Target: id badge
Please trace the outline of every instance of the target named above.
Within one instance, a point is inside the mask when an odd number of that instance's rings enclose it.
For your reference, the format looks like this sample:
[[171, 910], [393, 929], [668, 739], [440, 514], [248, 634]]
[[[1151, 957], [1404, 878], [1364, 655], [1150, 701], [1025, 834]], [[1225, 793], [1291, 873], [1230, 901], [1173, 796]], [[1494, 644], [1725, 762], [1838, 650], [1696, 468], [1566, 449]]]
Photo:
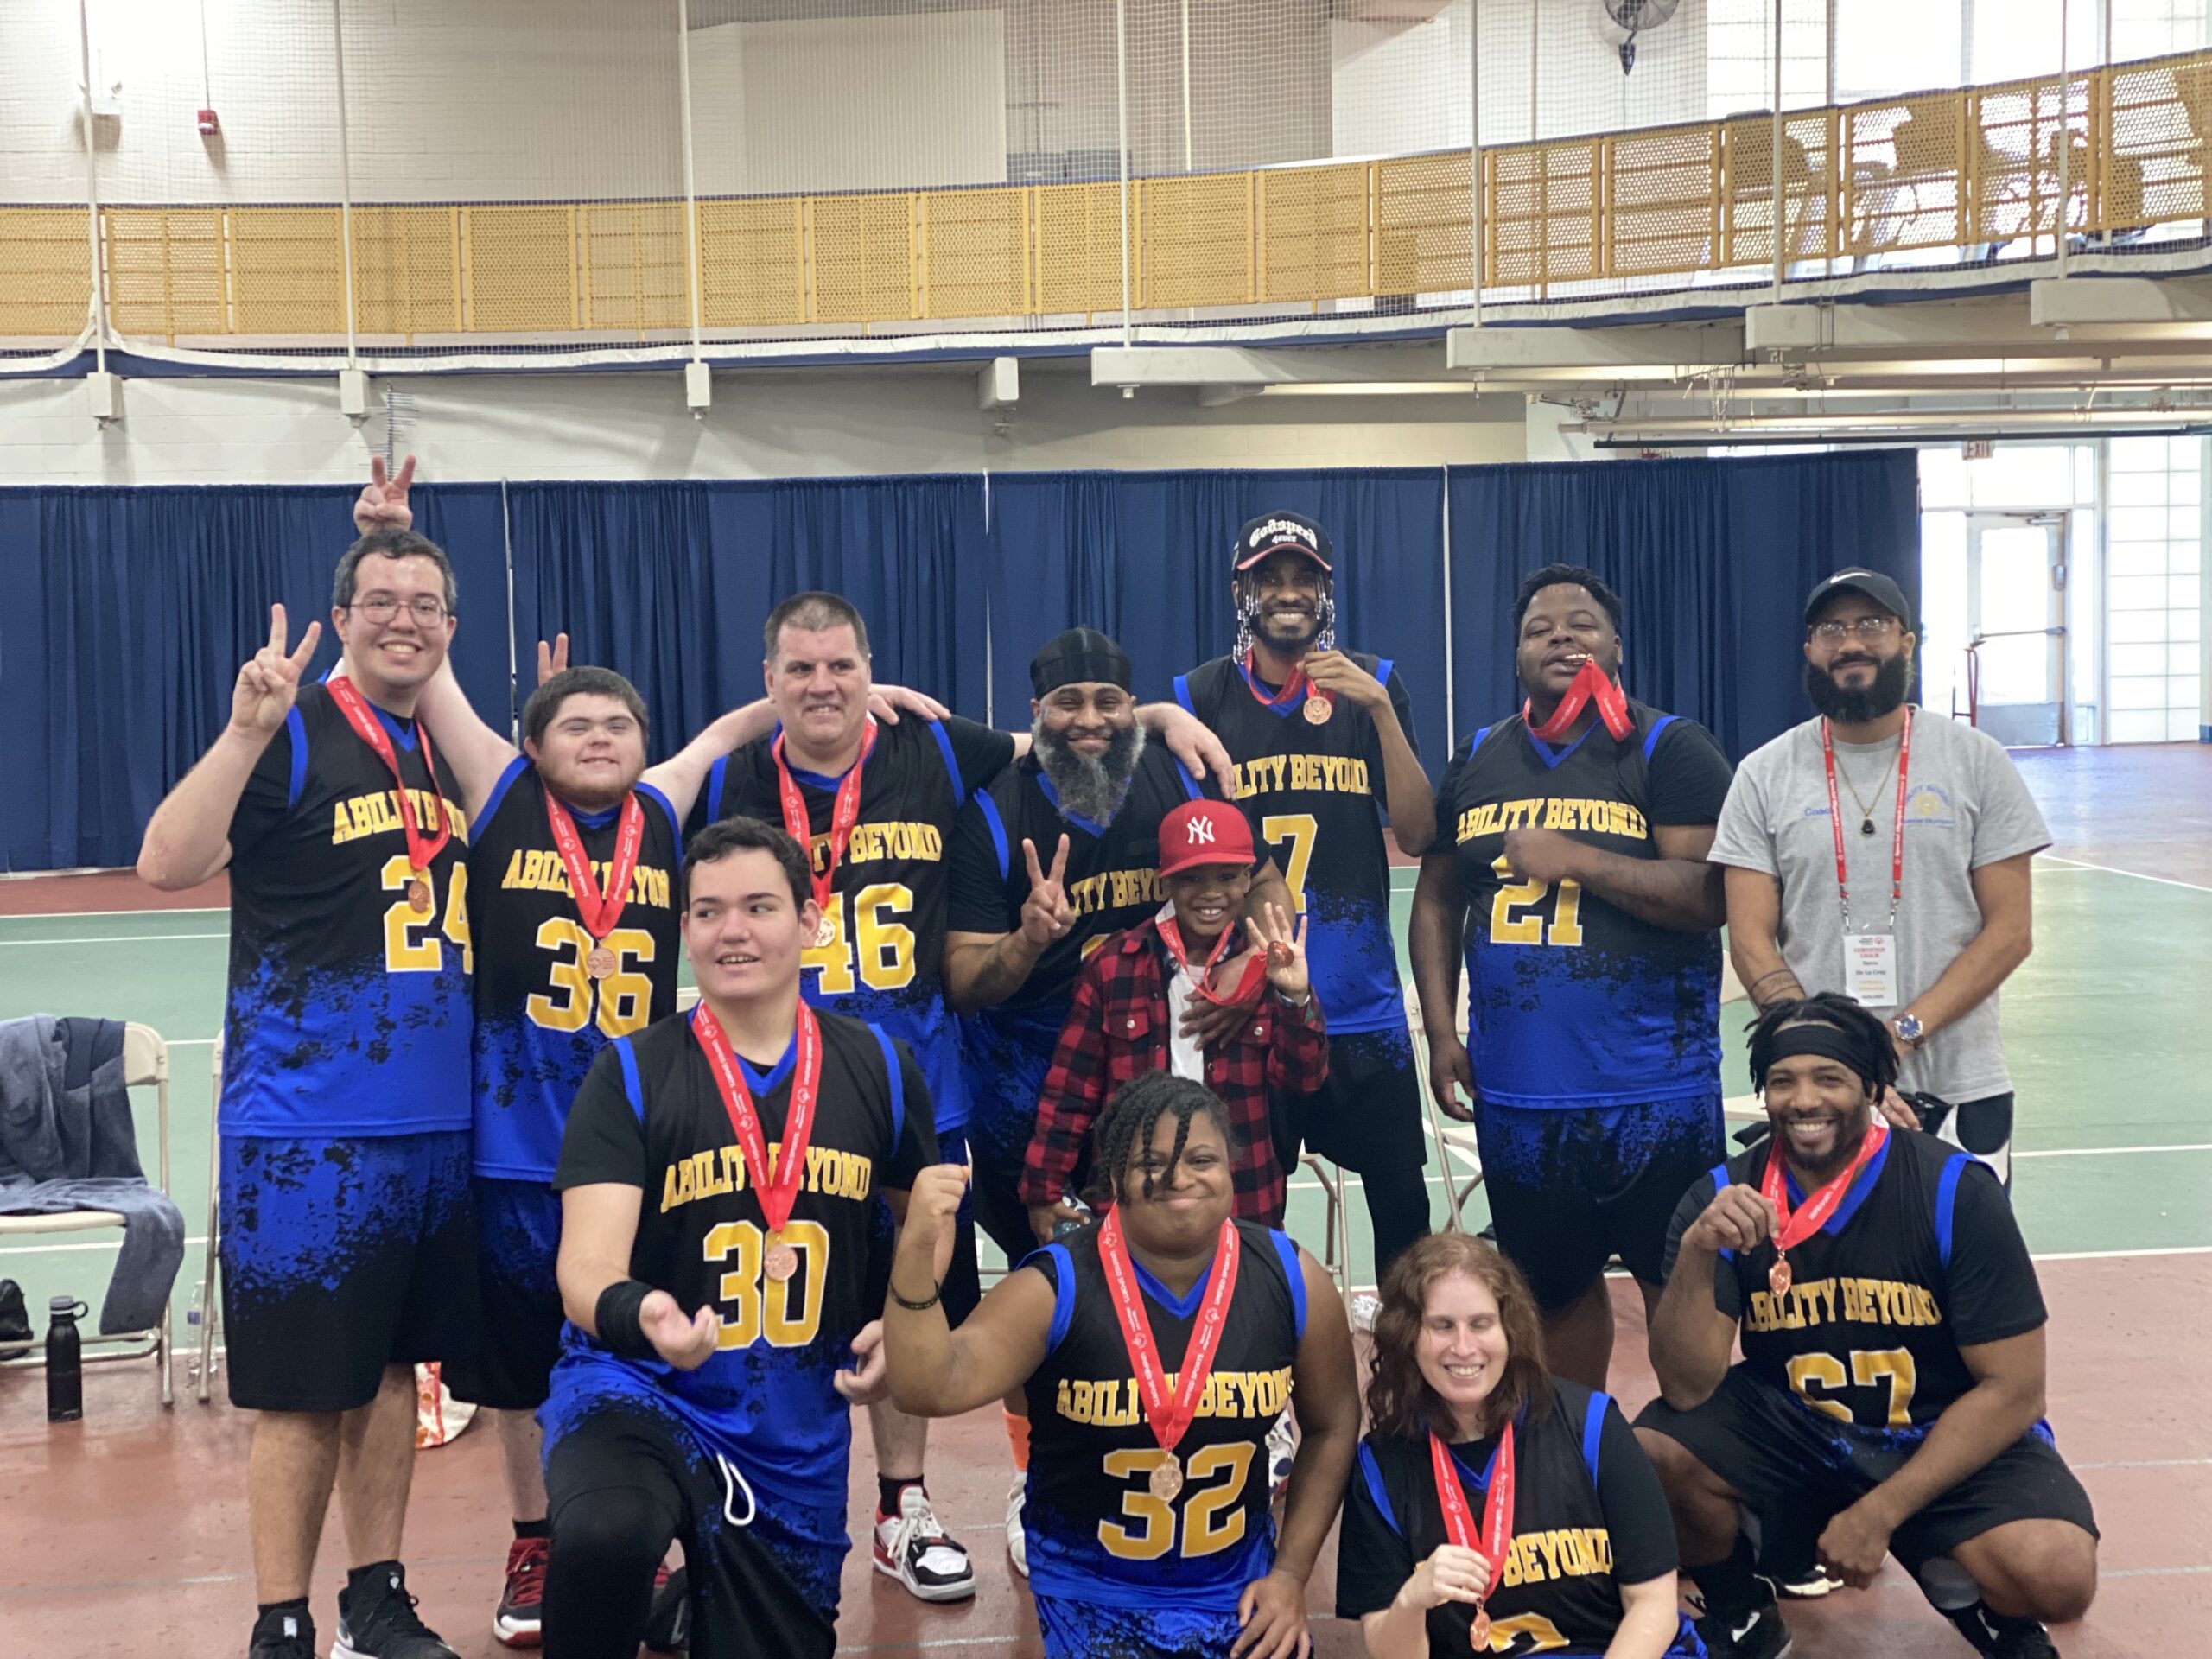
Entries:
[[1898, 1006], [1898, 993], [1895, 935], [1885, 933], [1847, 935], [1843, 940], [1846, 992], [1864, 1007], [1885, 1008]]

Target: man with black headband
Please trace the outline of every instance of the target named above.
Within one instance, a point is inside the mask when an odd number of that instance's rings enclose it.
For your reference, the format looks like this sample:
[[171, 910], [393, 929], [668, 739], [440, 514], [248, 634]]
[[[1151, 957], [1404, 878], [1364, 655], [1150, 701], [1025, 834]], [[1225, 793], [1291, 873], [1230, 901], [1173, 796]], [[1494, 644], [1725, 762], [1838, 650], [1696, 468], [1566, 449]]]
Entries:
[[1873, 571], [1848, 568], [1818, 583], [1805, 605], [1804, 685], [1818, 714], [1747, 757], [1725, 805], [1711, 858], [1725, 867], [1732, 959], [1755, 1003], [1838, 989], [1883, 1015], [1900, 1057], [1901, 1087], [1955, 1106], [1929, 1126], [1990, 1163], [2009, 1185], [2013, 1096], [2000, 1038], [1998, 988], [2032, 949], [2031, 859], [2051, 840], [2039, 812], [2001, 746], [1987, 734], [1907, 703], [1916, 641], [1908, 601], [1894, 582]]
[[1667, 1287], [1651, 1321], [1650, 1354], [1662, 1395], [1639, 1416], [1637, 1432], [1667, 1487], [1685, 1567], [1705, 1592], [1700, 1630], [1713, 1659], [1774, 1659], [1789, 1642], [1770, 1593], [1755, 1577], [1738, 1512], [1813, 1514], [1822, 1561], [1851, 1586], [1867, 1584], [1893, 1553], [1980, 1652], [2014, 1659], [2056, 1656], [2040, 1622], [2079, 1618], [2096, 1592], [2096, 1529], [2088, 1495], [2061, 1459], [2044, 1421], [2046, 1313], [2026, 1247], [1997, 1179], [1974, 1159], [1920, 1131], [1890, 1128], [1875, 1107], [1897, 1071], [1890, 1034], [1876, 1017], [1844, 996], [1772, 1001], [1752, 1031], [1751, 1067], [1772, 1136], [1712, 1171], [1685, 1195], [1669, 1228]]
[[[1431, 1056], [1431, 1085], [1443, 1110], [1465, 1119], [1458, 1092], [1470, 1093], [1499, 1246], [1528, 1276], [1541, 1308], [1552, 1370], [1592, 1389], [1605, 1387], [1614, 1323], [1602, 1270], [1617, 1253], [1652, 1303], [1658, 1293], [1667, 1221], [1681, 1192], [1723, 1150], [1719, 1033], [1720, 874], [1704, 861], [1730, 778], [1726, 760], [1701, 726], [1628, 699], [1621, 689], [1621, 601], [1592, 571], [1554, 564], [1524, 579], [1513, 612], [1523, 709], [1476, 733], [1446, 772], [1437, 799], [1448, 838], [1422, 862], [1408, 941]], [[1458, 1039], [1461, 949], [1468, 976], [1468, 1044]]]
[[[1429, 1225], [1419, 1086], [1390, 931], [1389, 864], [1382, 834], [1384, 816], [1400, 850], [1418, 856], [1435, 835], [1434, 798], [1415, 749], [1409, 699], [1389, 658], [1337, 650], [1333, 550], [1326, 530], [1304, 514], [1276, 511], [1247, 522], [1232, 546], [1231, 578], [1239, 622], [1235, 651], [1176, 677], [1176, 697], [1217, 733], [1237, 765], [1238, 796], [1262, 855], [1274, 860], [1308, 923], [1313, 990], [1329, 1019], [1329, 1080], [1294, 1109], [1278, 1109], [1278, 1154], [1284, 1168], [1294, 1166], [1300, 1142], [1362, 1176], [1379, 1272]], [[1372, 1298], [1354, 1298], [1355, 1320], [1371, 1315]]]
[[[961, 1015], [975, 1219], [1013, 1263], [1035, 1247], [1018, 1187], [1043, 1085], [1081, 963], [1100, 940], [1157, 912], [1165, 899], [1157, 874], [1160, 819], [1185, 801], [1218, 795], [1161, 746], [1149, 746], [1137, 715], [1129, 658], [1112, 639], [1079, 626], [1053, 637], [1032, 660], [1032, 749], [975, 794], [957, 821], [950, 850], [949, 916], [943, 972], [946, 1003]], [[1272, 899], [1287, 912], [1290, 896], [1271, 866], [1265, 866], [1248, 909]], [[1027, 1421], [1009, 1400], [1007, 1427], [1018, 1472], [1027, 1466]], [[1008, 1547], [1018, 1568], [1024, 1561], [1018, 1478], [1007, 1518]]]

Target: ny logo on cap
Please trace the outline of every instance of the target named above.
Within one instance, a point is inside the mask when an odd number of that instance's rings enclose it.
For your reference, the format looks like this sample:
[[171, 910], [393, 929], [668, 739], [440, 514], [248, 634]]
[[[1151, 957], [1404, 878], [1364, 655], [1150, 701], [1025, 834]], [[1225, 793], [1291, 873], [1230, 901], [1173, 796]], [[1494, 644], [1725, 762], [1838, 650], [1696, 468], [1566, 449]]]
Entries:
[[1187, 845], [1215, 844], [1215, 827], [1210, 820], [1194, 817], [1187, 823]]

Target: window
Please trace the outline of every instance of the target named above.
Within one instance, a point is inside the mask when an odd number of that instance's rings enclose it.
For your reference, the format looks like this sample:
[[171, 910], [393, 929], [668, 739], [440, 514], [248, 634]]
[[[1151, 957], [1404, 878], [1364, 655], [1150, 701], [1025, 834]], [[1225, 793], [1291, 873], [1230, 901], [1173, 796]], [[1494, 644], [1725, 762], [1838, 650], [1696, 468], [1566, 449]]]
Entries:
[[2119, 742], [2183, 741], [2197, 736], [2202, 684], [2200, 651], [2204, 439], [2194, 437], [2113, 438], [2111, 442], [2107, 626], [2111, 741]]

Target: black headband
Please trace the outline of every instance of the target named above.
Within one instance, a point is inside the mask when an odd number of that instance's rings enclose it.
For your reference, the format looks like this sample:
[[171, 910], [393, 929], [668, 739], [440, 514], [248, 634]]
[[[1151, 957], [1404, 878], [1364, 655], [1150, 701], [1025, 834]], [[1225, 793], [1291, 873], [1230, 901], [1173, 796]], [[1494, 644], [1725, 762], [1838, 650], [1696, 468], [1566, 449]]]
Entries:
[[1824, 1023], [1808, 1021], [1788, 1025], [1753, 1042], [1749, 1060], [1754, 1090], [1763, 1090], [1768, 1071], [1778, 1059], [1797, 1055], [1811, 1055], [1833, 1059], [1850, 1068], [1871, 1089], [1879, 1076], [1878, 1063], [1867, 1041], [1860, 1040], [1847, 1031]]
[[1040, 698], [1065, 685], [1081, 683], [1109, 683], [1128, 691], [1132, 687], [1132, 670], [1129, 657], [1112, 639], [1094, 629], [1077, 626], [1055, 636], [1039, 651], [1029, 667], [1033, 696]]

